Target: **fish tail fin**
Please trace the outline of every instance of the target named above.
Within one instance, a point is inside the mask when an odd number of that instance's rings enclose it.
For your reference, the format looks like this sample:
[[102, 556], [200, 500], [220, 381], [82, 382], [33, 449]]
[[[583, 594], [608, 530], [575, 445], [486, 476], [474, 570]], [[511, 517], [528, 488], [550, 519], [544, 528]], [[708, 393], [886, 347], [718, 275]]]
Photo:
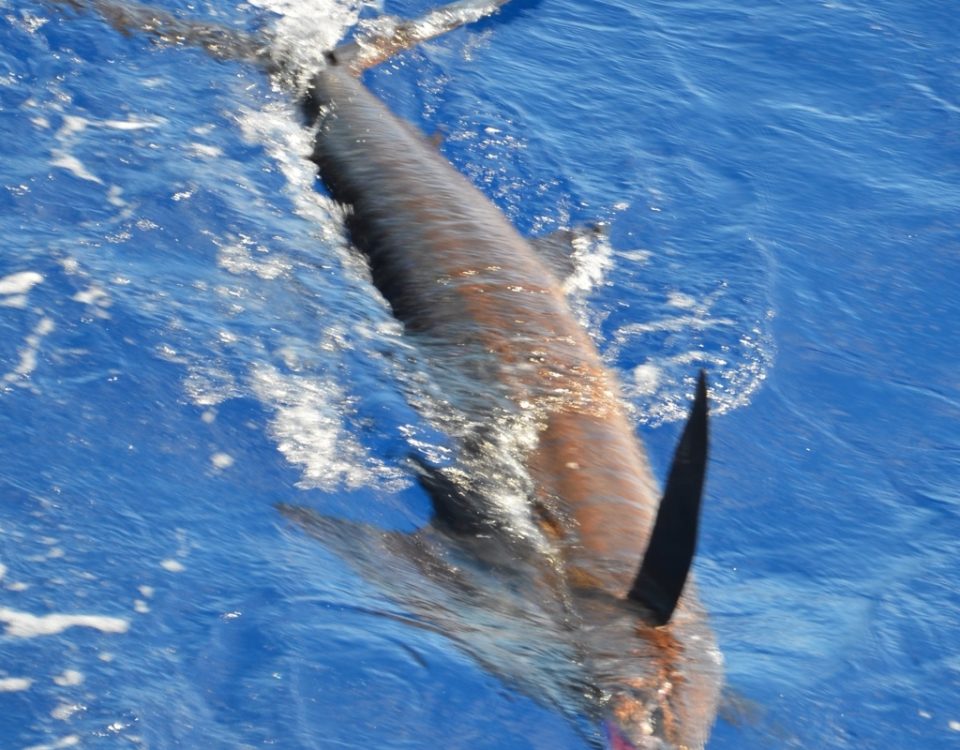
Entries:
[[[215, 59], [250, 62], [271, 73], [285, 71], [289, 64], [269, 33], [252, 34], [215, 23], [179, 17], [167, 11], [130, 0], [49, 0], [54, 4], [80, 12], [95, 12], [122, 34], [143, 33], [164, 44], [202, 48]], [[386, 60], [402, 51], [493, 14], [510, 0], [457, 0], [436, 8], [415, 19], [401, 19], [390, 16], [383, 16], [371, 22], [367, 28], [353, 39], [343, 43], [326, 54], [331, 63], [348, 66], [351, 71], [357, 74]]]
[[457, 0], [433, 9], [418, 18], [402, 19], [390, 16], [383, 16], [375, 20], [368, 31], [357, 37], [340, 45], [328, 54], [330, 61], [336, 64], [347, 66], [357, 74], [419, 44], [496, 13], [508, 0]]
[[180, 18], [162, 9], [128, 0], [50, 0], [55, 4], [64, 6], [78, 12], [95, 12], [124, 36], [142, 32], [161, 43], [170, 45], [200, 47], [217, 60], [236, 60], [254, 63], [270, 72], [274, 72], [283, 66], [274, 58], [272, 39], [268, 34], [252, 34], [211, 22]]

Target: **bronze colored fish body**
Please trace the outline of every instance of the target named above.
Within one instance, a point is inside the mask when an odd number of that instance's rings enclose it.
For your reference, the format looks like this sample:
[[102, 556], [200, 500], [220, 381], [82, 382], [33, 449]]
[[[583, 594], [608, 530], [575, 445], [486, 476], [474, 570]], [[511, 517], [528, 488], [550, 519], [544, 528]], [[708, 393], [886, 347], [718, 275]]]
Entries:
[[[345, 206], [350, 239], [368, 257], [373, 281], [423, 352], [459, 420], [450, 422], [461, 453], [455, 466], [439, 469], [415, 458], [422, 483], [434, 502], [434, 520], [416, 533], [390, 532], [286, 504], [279, 510], [339, 554], [413, 615], [410, 623], [446, 634], [488, 669], [535, 699], [558, 708], [577, 723], [584, 717], [605, 724], [609, 750], [703, 747], [713, 723], [722, 682], [721, 657], [687, 574], [693, 555], [707, 447], [707, 393], [703, 374], [662, 498], [642, 447], [629, 422], [614, 378], [570, 310], [556, 263], [519, 234], [498, 208], [440, 155], [433, 144], [387, 109], [357, 78], [360, 71], [406, 48], [495, 11], [505, 0], [459, 0], [411, 22], [397, 22], [328, 54], [328, 66], [312, 75], [304, 110], [318, 122], [313, 158], [330, 195]], [[285, 70], [268, 41], [119, 0], [60, 0], [75, 8], [91, 7], [122, 32], [138, 30], [170, 43], [199, 45], [218, 58], [249, 60], [272, 72]], [[527, 526], [496, 501], [505, 492], [521, 499]]]
[[[628, 597], [639, 560], [650, 539], [661, 493], [627, 417], [613, 376], [603, 364], [592, 341], [573, 316], [556, 271], [485, 196], [439, 154], [434, 144], [391, 113], [345, 65], [334, 64], [314, 76], [308, 108], [320, 117], [313, 158], [332, 197], [348, 206], [347, 223], [351, 238], [369, 259], [373, 280], [411, 336], [434, 361], [442, 389], [461, 395], [458, 406], [476, 426], [520, 416], [535, 427], [535, 443], [518, 458], [529, 476], [532, 513], [556, 558], [545, 563], [556, 573], [564, 606], [554, 613], [574, 629], [573, 650], [587, 667], [577, 679], [588, 682], [636, 747], [702, 747], [712, 723], [720, 682], [719, 653], [691, 589], [666, 628], [644, 625], [643, 607]], [[475, 472], [490, 472], [497, 455], [476, 455], [476, 443], [462, 460]], [[466, 505], [492, 501], [461, 486], [439, 492], [461, 493], [455, 502]], [[449, 535], [461, 548], [477, 530], [469, 527]], [[490, 510], [471, 508], [488, 526]], [[439, 512], [451, 501], [433, 494]], [[503, 674], [502, 662], [489, 667]]]
[[621, 568], [626, 578], [596, 571], [612, 594], [626, 595], [652, 524], [660, 493], [619, 401], [616, 384], [583, 328], [574, 318], [559, 280], [533, 247], [480, 191], [450, 165], [429, 141], [395, 116], [343, 66], [332, 66], [315, 76], [311, 96], [322, 114], [313, 157], [332, 196], [349, 207], [347, 222], [352, 241], [369, 257], [373, 279], [410, 335], [420, 340], [429, 357], [439, 360], [451, 391], [481, 394], [461, 401], [459, 408], [485, 415], [527, 412], [538, 425], [537, 448], [524, 460], [547, 506], [553, 497], [564, 499], [559, 513], [572, 515], [575, 524], [557, 527], [563, 540], [574, 525], [578, 531], [569, 552], [572, 560], [580, 556]]

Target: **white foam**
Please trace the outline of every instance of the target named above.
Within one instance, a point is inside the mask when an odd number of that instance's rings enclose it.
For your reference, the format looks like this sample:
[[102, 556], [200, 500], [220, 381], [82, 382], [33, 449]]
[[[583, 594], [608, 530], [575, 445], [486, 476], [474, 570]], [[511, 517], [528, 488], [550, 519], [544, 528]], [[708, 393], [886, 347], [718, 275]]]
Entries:
[[655, 394], [659, 386], [662, 374], [662, 369], [651, 363], [646, 363], [635, 367], [632, 374], [636, 393], [643, 395], [650, 395]]
[[352, 412], [350, 400], [335, 379], [282, 374], [271, 366], [259, 366], [252, 374], [253, 390], [263, 402], [272, 407], [275, 415], [271, 423], [271, 431], [281, 453], [292, 463], [303, 468], [303, 478], [299, 486], [332, 489], [343, 486], [354, 487], [368, 485], [403, 482], [403, 474], [369, 455], [344, 426], [344, 420], [349, 418]]
[[238, 115], [238, 123], [245, 138], [262, 146], [278, 166], [287, 183], [289, 196], [293, 202], [296, 213], [311, 222], [321, 230], [323, 242], [332, 247], [346, 247], [342, 208], [315, 189], [316, 167], [307, 159], [313, 148], [313, 133], [311, 129], [301, 126], [291, 104], [283, 101], [268, 104], [260, 110], [241, 110]]
[[64, 748], [74, 747], [80, 744], [80, 737], [77, 735], [68, 735], [49, 744], [32, 745], [22, 750], [61, 750]]
[[11, 274], [0, 279], [0, 295], [24, 295], [29, 293], [33, 287], [42, 282], [44, 278], [41, 274], [33, 271], [25, 271]]
[[33, 683], [33, 679], [27, 678], [8, 677], [4, 678], [0, 678], [0, 692], [21, 692], [29, 689]]
[[[633, 366], [631, 379], [624, 383], [623, 393], [634, 407], [638, 418], [653, 422], [683, 420], [689, 406], [690, 389], [696, 369], [706, 368], [710, 377], [711, 409], [717, 414], [746, 405], [765, 380], [773, 355], [773, 344], [763, 322], [758, 321], [744, 333], [744, 321], [714, 312], [713, 308], [727, 295], [726, 286], [721, 287], [702, 297], [679, 291], [668, 292], [663, 307], [667, 314], [654, 320], [625, 324], [614, 332], [612, 342], [603, 353], [609, 360], [619, 358], [623, 349], [638, 350], [637, 341], [650, 341], [652, 346], [644, 348], [655, 353]], [[721, 348], [710, 351], [695, 344], [701, 331], [715, 331], [710, 338], [726, 342]]]
[[[191, 365], [190, 370], [184, 381], [184, 387], [187, 394], [194, 404], [201, 406], [213, 406], [239, 395], [242, 391], [236, 382], [232, 373], [224, 369], [219, 369], [211, 366]], [[189, 364], [187, 358], [168, 348], [165, 358], [180, 364]]]
[[694, 309], [697, 305], [696, 299], [690, 295], [676, 291], [668, 293], [667, 304], [674, 307], [685, 309]]
[[[76, 141], [76, 137], [90, 127], [97, 127], [123, 131], [130, 131], [156, 127], [162, 124], [162, 120], [140, 120], [133, 118], [125, 120], [93, 120], [76, 115], [64, 115], [62, 125], [54, 136], [61, 146], [51, 149], [51, 165], [68, 171], [79, 179], [103, 185], [103, 180], [89, 170], [71, 150]], [[115, 205], [116, 194], [113, 194], [110, 202]]]
[[82, 304], [101, 307], [109, 307], [111, 303], [109, 296], [103, 288], [93, 283], [87, 290], [81, 291], [74, 294], [72, 299]]
[[12, 295], [0, 298], [0, 307], [4, 307], [24, 309], [28, 306], [28, 297], [25, 295]]
[[56, 613], [40, 616], [7, 608], [0, 608], [0, 621], [7, 624], [6, 635], [11, 637], [32, 638], [37, 636], [58, 634], [72, 627], [85, 627], [95, 629], [105, 633], [125, 633], [129, 628], [129, 622], [125, 619], [101, 615], [79, 614], [81, 615]]
[[[231, 273], [239, 275], [247, 273], [253, 273], [266, 280], [272, 280], [278, 278], [290, 269], [290, 262], [282, 258], [268, 253], [266, 247], [253, 247], [253, 241], [247, 237], [241, 237], [236, 240], [219, 246], [218, 255], [218, 265]], [[251, 248], [257, 253], [259, 257], [254, 257]]]
[[160, 562], [161, 567], [169, 572], [178, 573], [185, 571], [186, 569], [184, 564], [174, 559], [168, 558]]
[[66, 669], [61, 675], [53, 676], [53, 682], [59, 686], [67, 687], [68, 686], [74, 686], [82, 684], [85, 678], [83, 674], [76, 670]]
[[122, 209], [128, 205], [126, 201], [122, 198], [123, 192], [122, 187], [113, 184], [108, 190], [107, 201], [109, 204]]
[[644, 264], [649, 261], [653, 254], [651, 251], [644, 249], [630, 249], [628, 250], [620, 250], [616, 252], [617, 256], [626, 260], [633, 264]]
[[32, 333], [25, 338], [24, 345], [20, 351], [20, 361], [14, 370], [4, 375], [4, 382], [13, 383], [28, 378], [37, 366], [39, 349], [43, 338], [51, 333], [55, 327], [53, 320], [44, 316], [37, 324]]
[[349, 27], [357, 23], [360, 8], [363, 3], [352, 0], [345, 2], [341, 0], [251, 0], [252, 5], [270, 10], [279, 16], [274, 25], [275, 38], [283, 45], [282, 56], [292, 64], [291, 69], [298, 69], [302, 75], [321, 68], [325, 65], [324, 53], [334, 48]]
[[161, 119], [145, 120], [139, 120], [133, 117], [126, 120], [115, 120], [93, 121], [89, 124], [98, 124], [111, 129], [123, 131], [131, 131], [154, 128], [161, 126], [165, 121]]
[[3, 565], [5, 564], [0, 563], [0, 580], [2, 580], [5, 576], [8, 570], [7, 566]]
[[90, 121], [82, 117], [74, 115], [64, 115], [61, 127], [56, 134], [57, 140], [65, 140], [85, 130]]
[[214, 467], [221, 470], [229, 468], [234, 464], [234, 458], [228, 454], [223, 452], [218, 452], [210, 456], [210, 460]]
[[588, 304], [588, 294], [603, 283], [606, 276], [613, 267], [613, 249], [605, 234], [580, 230], [575, 232], [571, 242], [573, 250], [573, 271], [563, 282], [563, 290], [567, 296], [571, 308], [579, 323], [593, 336], [599, 335], [598, 312]]
[[195, 142], [189, 144], [188, 147], [189, 151], [196, 157], [211, 159], [219, 157], [223, 155], [223, 150], [216, 146]]
[[613, 249], [605, 235], [601, 234], [594, 234], [582, 231], [576, 232], [572, 240], [574, 265], [574, 271], [564, 282], [564, 291], [568, 294], [584, 294], [600, 284], [613, 265]]
[[50, 162], [52, 166], [61, 168], [71, 173], [79, 179], [92, 182], [99, 184], [104, 184], [102, 180], [94, 174], [88, 170], [85, 166], [77, 157], [63, 149], [53, 149], [51, 153], [53, 157]]
[[660, 332], [676, 332], [690, 329], [703, 330], [720, 327], [732, 327], [737, 322], [729, 318], [711, 318], [698, 314], [692, 315], [681, 315], [663, 318], [645, 323], [633, 323], [622, 326], [617, 332], [617, 338], [624, 338], [641, 334]]
[[77, 712], [85, 710], [85, 706], [76, 703], [72, 704], [63, 703], [54, 708], [50, 713], [51, 717], [60, 721], [67, 721]]

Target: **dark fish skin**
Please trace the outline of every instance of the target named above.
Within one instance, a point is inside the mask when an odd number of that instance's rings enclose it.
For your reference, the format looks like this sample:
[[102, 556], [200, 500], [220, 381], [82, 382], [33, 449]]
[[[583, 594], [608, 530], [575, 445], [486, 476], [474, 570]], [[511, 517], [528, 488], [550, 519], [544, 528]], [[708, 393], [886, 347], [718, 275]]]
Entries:
[[559, 524], [554, 530], [565, 540], [576, 525], [576, 542], [570, 545], [570, 565], [584, 557], [584, 576], [599, 583], [614, 596], [625, 596], [647, 540], [660, 495], [646, 458], [623, 412], [615, 383], [588, 336], [572, 314], [559, 281], [530, 244], [480, 191], [454, 169], [421, 134], [397, 118], [344, 67], [332, 66], [314, 78], [311, 96], [321, 115], [313, 158], [332, 197], [349, 206], [347, 222], [352, 241], [369, 257], [373, 280], [409, 333], [423, 341], [426, 350], [464, 381], [451, 386], [458, 391], [478, 390], [483, 395], [466, 409], [529, 412], [540, 426], [538, 448], [526, 461], [547, 506], [562, 498], [559, 515], [571, 514], [576, 524]]
[[[416, 616], [411, 622], [448, 635], [492, 672], [577, 721], [584, 715], [605, 725], [610, 750], [703, 748], [715, 716], [722, 683], [722, 660], [691, 581], [665, 626], [655, 627], [650, 611], [628, 597], [656, 518], [661, 493], [620, 399], [617, 382], [572, 314], [555, 270], [489, 200], [442, 157], [432, 143], [396, 116], [361, 84], [358, 73], [399, 51], [494, 12], [505, 0], [457, 0], [410, 22], [393, 20], [386, 32], [342, 45], [328, 55], [329, 65], [313, 75], [303, 108], [318, 126], [312, 158], [331, 197], [344, 205], [352, 241], [368, 257], [373, 281], [432, 365], [439, 385], [468, 426], [461, 434], [460, 473], [475, 481], [447, 510], [448, 524], [439, 511], [433, 522], [412, 535], [390, 532], [289, 505], [278, 506], [282, 513], [348, 560]], [[139, 31], [165, 44], [200, 46], [216, 59], [246, 60], [285, 81], [300, 80], [283, 57], [279, 41], [177, 16], [127, 0], [51, 0], [75, 11], [93, 10], [123, 34]], [[499, 526], [487, 505], [497, 482], [511, 480], [524, 490], [536, 531], [536, 540]], [[523, 427], [534, 437], [516, 444], [505, 455], [491, 435], [510, 433], [512, 427]], [[432, 482], [437, 491], [457, 492], [449, 477]]]
[[690, 582], [668, 627], [647, 626], [642, 608], [626, 598], [651, 532], [661, 494], [644, 451], [627, 418], [615, 380], [568, 306], [559, 277], [488, 198], [450, 165], [423, 135], [395, 116], [359, 80], [349, 66], [332, 64], [314, 77], [305, 107], [319, 119], [313, 159], [331, 196], [347, 206], [347, 224], [353, 243], [368, 257], [373, 280], [411, 336], [435, 363], [444, 389], [461, 396], [456, 405], [475, 422], [522, 417], [536, 427], [536, 442], [519, 458], [532, 479], [532, 501], [543, 533], [557, 548], [579, 629], [575, 638], [603, 698], [602, 703], [637, 748], [702, 747], [712, 725], [722, 680], [719, 653]]

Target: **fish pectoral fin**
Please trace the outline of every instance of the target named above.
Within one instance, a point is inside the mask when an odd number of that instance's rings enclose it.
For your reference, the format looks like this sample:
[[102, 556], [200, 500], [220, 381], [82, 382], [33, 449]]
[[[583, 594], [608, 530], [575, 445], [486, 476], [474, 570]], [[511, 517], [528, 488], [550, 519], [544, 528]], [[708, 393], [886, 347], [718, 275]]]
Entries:
[[700, 370], [694, 402], [686, 425], [676, 450], [651, 537], [639, 571], [628, 596], [648, 609], [655, 625], [664, 625], [669, 621], [683, 589], [695, 552], [702, 492], [705, 475], [708, 445], [707, 389], [705, 372]]
[[601, 223], [595, 223], [571, 228], [564, 228], [530, 240], [532, 246], [542, 261], [547, 265], [557, 278], [564, 285], [581, 270], [585, 258], [592, 254], [598, 244], [607, 238], [606, 225]]
[[[356, 569], [366, 579], [377, 583], [396, 601], [406, 601], [404, 590], [416, 588], [415, 579], [443, 582], [449, 572], [442, 562], [442, 552], [437, 540], [445, 537], [437, 534], [432, 524], [410, 532], [383, 529], [370, 524], [322, 514], [308, 507], [282, 503], [276, 505], [280, 513]], [[399, 560], [407, 564], [398, 566]]]
[[283, 503], [278, 503], [274, 506], [283, 516], [297, 525], [310, 536], [318, 540], [330, 550], [364, 570], [369, 566], [383, 566], [386, 554], [393, 552], [393, 537], [406, 536], [405, 532], [386, 530], [373, 525], [348, 519], [326, 515], [305, 506]]
[[471, 484], [465, 472], [455, 468], [442, 469], [429, 465], [418, 455], [411, 455], [410, 460], [417, 474], [419, 482], [431, 499], [434, 512], [433, 525], [455, 534], [471, 536], [488, 533], [497, 526], [497, 519], [487, 511], [489, 504]]
[[439, 535], [430, 525], [410, 532], [385, 530], [369, 524], [326, 515], [302, 506], [279, 503], [275, 506], [284, 517], [290, 520], [337, 555], [363, 578], [379, 587], [383, 593], [413, 616], [409, 623], [441, 633], [447, 632], [444, 622], [458, 609], [443, 605], [452, 594], [470, 590], [471, 584], [445, 561], [444, 535]]

